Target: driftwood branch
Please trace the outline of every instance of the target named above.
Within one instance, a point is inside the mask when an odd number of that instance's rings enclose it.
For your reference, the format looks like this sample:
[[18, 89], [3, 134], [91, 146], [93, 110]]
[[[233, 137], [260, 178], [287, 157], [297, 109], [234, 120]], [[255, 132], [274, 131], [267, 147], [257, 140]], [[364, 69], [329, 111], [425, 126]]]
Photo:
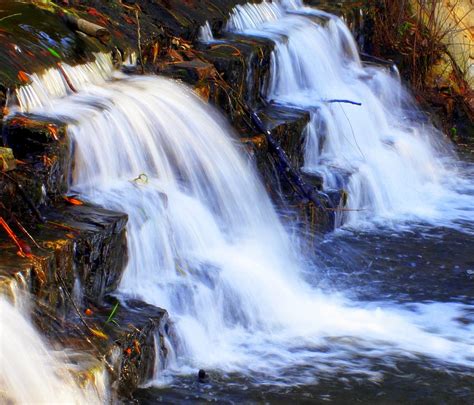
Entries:
[[81, 32], [87, 35], [94, 37], [98, 39], [103, 43], [108, 43], [111, 37], [110, 32], [106, 28], [70, 14], [66, 14], [64, 17], [65, 22], [73, 29]]

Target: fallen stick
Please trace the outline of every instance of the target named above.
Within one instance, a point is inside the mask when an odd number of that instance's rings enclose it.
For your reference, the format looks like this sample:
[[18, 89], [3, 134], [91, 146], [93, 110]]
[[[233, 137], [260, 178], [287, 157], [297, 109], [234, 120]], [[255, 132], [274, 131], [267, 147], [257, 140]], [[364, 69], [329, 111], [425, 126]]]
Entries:
[[351, 104], [355, 105], [360, 106], [363, 104], [359, 102], [350, 101], [352, 100], [338, 99], [330, 99], [328, 100], [324, 100], [325, 102], [330, 103], [344, 103]]
[[111, 36], [110, 32], [106, 28], [70, 14], [66, 14], [64, 17], [65, 22], [73, 29], [81, 32], [85, 34], [99, 39], [102, 43], [106, 43], [110, 40]]
[[253, 122], [259, 131], [264, 133], [267, 139], [270, 151], [276, 155], [281, 171], [297, 188], [302, 195], [325, 211], [328, 207], [322, 204], [321, 200], [325, 201], [329, 208], [335, 208], [329, 196], [325, 193], [317, 190], [313, 187], [307, 185], [303, 180], [297, 170], [293, 168], [287, 155], [280, 145], [277, 140], [275, 140], [270, 131], [266, 129], [260, 118], [254, 111], [249, 111]]

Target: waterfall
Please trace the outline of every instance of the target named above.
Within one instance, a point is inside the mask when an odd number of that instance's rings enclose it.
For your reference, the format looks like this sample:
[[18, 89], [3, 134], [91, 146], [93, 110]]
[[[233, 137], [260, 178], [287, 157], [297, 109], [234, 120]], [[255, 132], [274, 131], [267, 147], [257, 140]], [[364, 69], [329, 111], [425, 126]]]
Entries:
[[12, 112], [20, 111], [24, 112], [28, 112], [34, 109], [50, 107], [53, 99], [61, 98], [80, 90], [86, 85], [93, 83], [100, 84], [111, 78], [113, 73], [113, 68], [110, 54], [97, 53], [93, 61], [81, 65], [71, 66], [65, 63], [59, 64], [59, 68], [51, 68], [41, 73], [35, 73], [28, 75], [30, 80], [30, 84], [18, 87], [15, 94], [16, 99], [9, 107]]
[[214, 38], [211, 27], [208, 21], [206, 21], [204, 25], [200, 27], [198, 37], [200, 41], [207, 43], [214, 41]]
[[95, 384], [87, 383], [82, 389], [70, 374], [78, 367], [68, 363], [68, 358], [73, 357], [73, 353], [58, 352], [51, 349], [32, 325], [25, 310], [29, 305], [27, 297], [19, 297], [19, 291], [15, 295], [15, 307], [4, 296], [0, 294], [0, 322], [1, 326], [0, 339], [0, 402], [4, 403], [23, 404], [31, 403], [40, 404], [60, 403], [77, 404], [95, 404], [104, 403], [106, 399], [106, 390], [105, 375], [95, 375]]
[[402, 86], [398, 76], [388, 69], [366, 65], [361, 61], [355, 41], [349, 29], [341, 19], [328, 13], [302, 6], [299, 1], [287, 1], [236, 6], [227, 23], [228, 30], [271, 38], [276, 43], [272, 57], [270, 86], [265, 96], [270, 102], [302, 108], [311, 111], [311, 121], [305, 133], [304, 171], [322, 176], [325, 189], [344, 189], [349, 193], [347, 219], [351, 224], [378, 220], [384, 224], [393, 220], [392, 224], [407, 220], [435, 222], [458, 227], [472, 232], [472, 204], [473, 182], [467, 180], [442, 135], [430, 125], [418, 110], [410, 95]]
[[[130, 216], [127, 230], [129, 259], [118, 294], [135, 297], [168, 310], [176, 332], [173, 361], [168, 363], [168, 373], [186, 373], [201, 367], [264, 376], [264, 380], [282, 384], [314, 381], [315, 374], [342, 371], [373, 376], [378, 374], [376, 368], [368, 359], [375, 358], [390, 365], [399, 356], [425, 356], [440, 362], [474, 367], [474, 326], [457, 323], [471, 309], [460, 304], [417, 304], [408, 308], [386, 304], [352, 302], [339, 294], [327, 294], [308, 284], [303, 277], [305, 273], [317, 271], [311, 261], [298, 251], [297, 244], [286, 232], [252, 166], [236, 145], [232, 132], [220, 116], [183, 84], [157, 77], [122, 77], [99, 86], [90, 84], [81, 91], [33, 111], [69, 122], [68, 131], [73, 147], [74, 171], [70, 189], [84, 199], [111, 209], [125, 212]], [[312, 364], [311, 369], [297, 367]], [[363, 350], [368, 357], [358, 356]]]

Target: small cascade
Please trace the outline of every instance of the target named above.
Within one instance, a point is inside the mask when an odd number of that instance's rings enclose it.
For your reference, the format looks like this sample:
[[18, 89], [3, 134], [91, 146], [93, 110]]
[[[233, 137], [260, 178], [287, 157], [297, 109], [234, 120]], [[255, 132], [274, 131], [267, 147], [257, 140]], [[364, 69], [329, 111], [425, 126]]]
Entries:
[[[315, 265], [299, 251], [297, 242], [286, 232], [252, 166], [234, 144], [232, 132], [218, 114], [204, 103], [188, 88], [174, 81], [157, 77], [125, 77], [99, 85], [89, 84], [79, 92], [32, 111], [68, 122], [68, 131], [74, 150], [74, 168], [71, 189], [85, 200], [128, 214], [128, 249], [129, 261], [118, 292], [120, 296], [134, 297], [167, 309], [177, 334], [170, 359], [156, 363], [159, 368], [166, 366], [169, 373], [187, 373], [200, 367], [263, 376], [264, 380], [282, 384], [313, 382], [315, 374], [342, 371], [366, 375], [377, 375], [370, 357], [391, 365], [394, 358], [409, 356], [427, 357], [447, 367], [451, 364], [474, 367], [474, 331], [472, 325], [461, 325], [458, 321], [471, 309], [461, 304], [437, 303], [417, 304], [407, 308], [398, 305], [353, 302], [340, 295], [326, 294], [305, 281], [304, 274], [317, 271]], [[360, 357], [361, 351], [368, 353], [368, 357]], [[298, 365], [311, 366], [301, 371]]]
[[211, 27], [208, 21], [207, 20], [205, 24], [204, 25], [200, 27], [199, 32], [198, 38], [201, 42], [208, 43], [214, 41], [214, 38]]
[[16, 102], [10, 106], [10, 110], [14, 112], [18, 111], [27, 112], [40, 108], [45, 108], [51, 105], [52, 100], [64, 97], [80, 90], [87, 84], [98, 84], [103, 83], [112, 77], [113, 70], [113, 66], [110, 54], [96, 53], [94, 61], [79, 65], [74, 66], [70, 66], [64, 63], [60, 64], [58, 68], [51, 68], [40, 74], [35, 73], [30, 75], [31, 83], [27, 85], [18, 87], [16, 91]]
[[[458, 226], [460, 222], [469, 223], [473, 215], [469, 202], [474, 185], [465, 179], [442, 136], [423, 117], [393, 70], [364, 64], [359, 55], [356, 43], [347, 26], [336, 16], [301, 5], [299, 1], [283, 1], [274, 3], [248, 4], [236, 7], [230, 17], [227, 27], [231, 31], [266, 37], [275, 41], [275, 49], [272, 55], [271, 80], [266, 97], [270, 102], [306, 109], [312, 116], [310, 127], [306, 130], [305, 162], [303, 170], [322, 176], [325, 189], [345, 189], [348, 193], [348, 209], [345, 220], [351, 223], [380, 220], [384, 224], [393, 219], [393, 224], [404, 220], [440, 221], [450, 226]], [[468, 224], [465, 228], [469, 231], [473, 226]]]
[[94, 375], [95, 383], [89, 382], [83, 387], [72, 377], [72, 373], [80, 371], [77, 365], [81, 363], [83, 357], [73, 353], [53, 351], [34, 328], [25, 310], [29, 305], [27, 297], [19, 291], [15, 291], [15, 307], [4, 296], [0, 294], [0, 324], [2, 325], [0, 341], [0, 402], [4, 403], [25, 404], [35, 403], [42, 404], [58, 403], [79, 404], [98, 404], [105, 403], [107, 399], [107, 388], [105, 372]]
[[227, 22], [226, 27], [227, 31], [234, 31], [238, 32], [250, 29], [257, 29], [262, 24], [271, 21], [276, 21], [284, 16], [284, 9], [276, 3], [265, 0], [261, 3], [257, 4], [248, 3], [244, 5], [237, 5], [231, 14]]

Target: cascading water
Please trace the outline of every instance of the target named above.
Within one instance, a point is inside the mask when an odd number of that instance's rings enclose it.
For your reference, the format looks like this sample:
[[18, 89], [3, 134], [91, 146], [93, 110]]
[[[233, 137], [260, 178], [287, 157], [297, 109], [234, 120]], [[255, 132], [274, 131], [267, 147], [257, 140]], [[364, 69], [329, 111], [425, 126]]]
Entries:
[[[88, 384], [86, 389], [80, 387], [78, 383], [72, 377], [73, 366], [63, 357], [66, 353], [56, 352], [49, 348], [42, 338], [32, 325], [25, 311], [29, 306], [26, 297], [20, 297], [20, 291], [16, 293], [15, 307], [4, 296], [0, 295], [0, 402], [11, 404], [48, 404], [52, 403], [73, 404], [97, 404], [104, 403], [107, 397], [105, 380], [96, 381], [96, 385]], [[74, 356], [70, 352], [67, 357]]]
[[[264, 380], [284, 384], [313, 381], [317, 372], [334, 372], [338, 370], [373, 375], [371, 357], [390, 364], [398, 356], [428, 356], [438, 361], [474, 367], [474, 327], [456, 322], [470, 309], [460, 304], [417, 304], [409, 308], [351, 302], [342, 296], [326, 294], [304, 282], [303, 272], [314, 270], [296, 249], [294, 241], [286, 233], [252, 167], [233, 144], [230, 130], [219, 116], [186, 87], [170, 80], [154, 77], [121, 77], [100, 86], [86, 85], [81, 92], [33, 111], [56, 117], [70, 123], [68, 131], [74, 147], [74, 170], [71, 189], [83, 198], [108, 208], [125, 212], [129, 215], [128, 234], [129, 262], [120, 286], [120, 294], [137, 297], [168, 310], [179, 338], [174, 362], [167, 365], [171, 371], [180, 373], [201, 367], [261, 375]], [[277, 370], [287, 370], [281, 379]]]
[[266, 96], [269, 101], [302, 108], [312, 112], [311, 122], [306, 130], [305, 162], [303, 170], [322, 176], [326, 189], [346, 189], [349, 194], [347, 220], [352, 221], [382, 219], [383, 224], [388, 220], [422, 220], [457, 226], [462, 223], [465, 231], [473, 231], [472, 197], [474, 185], [465, 180], [456, 160], [448, 157], [453, 154], [434, 128], [420, 117], [410, 95], [403, 89], [398, 78], [386, 69], [365, 65], [361, 62], [355, 41], [346, 25], [336, 16], [303, 6], [299, 1], [265, 2], [260, 4], [237, 6], [228, 21], [227, 30], [267, 37], [275, 41], [275, 49], [272, 55], [271, 82]]
[[112, 77], [113, 69], [110, 55], [107, 54], [97, 53], [94, 61], [85, 64], [72, 67], [64, 63], [60, 65], [61, 69], [51, 68], [40, 74], [35, 73], [29, 76], [31, 83], [27, 85], [19, 87], [16, 92], [16, 98], [9, 107], [12, 112], [18, 111], [28, 112], [36, 108], [45, 108], [51, 105], [51, 100], [63, 97], [76, 91], [81, 90], [84, 86], [92, 83], [99, 84]]
[[211, 27], [208, 21], [206, 21], [204, 25], [200, 27], [199, 34], [199, 40], [206, 43], [210, 43], [210, 42], [214, 41], [214, 38]]

